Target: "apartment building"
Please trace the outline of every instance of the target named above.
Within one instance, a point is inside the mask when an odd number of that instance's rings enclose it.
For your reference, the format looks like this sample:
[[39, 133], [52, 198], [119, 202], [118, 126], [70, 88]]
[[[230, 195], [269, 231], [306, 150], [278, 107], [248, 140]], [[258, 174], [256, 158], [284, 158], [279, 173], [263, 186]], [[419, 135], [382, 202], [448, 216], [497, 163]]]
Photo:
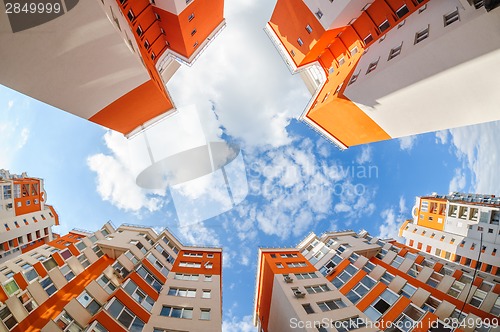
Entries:
[[51, 13], [44, 13], [48, 8], [32, 13], [7, 9], [8, 4], [0, 3], [0, 40], [1, 44], [0, 83], [24, 94], [78, 116], [130, 136], [175, 112], [175, 105], [165, 85], [182, 64], [192, 65], [226, 24], [223, 15], [224, 0], [96, 0], [82, 1], [66, 0], [60, 3], [50, 5]]
[[278, 0], [271, 18], [266, 27], [266, 31], [292, 73], [300, 73], [312, 96], [300, 119], [344, 150], [350, 146], [500, 119], [497, 106], [500, 100], [494, 88], [500, 84], [500, 22], [499, 1], [465, 0], [360, 0], [354, 1]]
[[158, 234], [153, 228], [125, 224], [116, 228], [108, 221], [100, 230], [93, 232], [76, 229], [64, 236], [8, 261], [0, 265], [0, 316], [1, 320], [0, 331], [84, 331], [101, 332], [152, 331], [156, 332], [185, 331], [221, 331], [222, 325], [221, 300], [221, 277], [222, 249], [216, 248], [183, 246], [167, 229]]
[[498, 331], [500, 308], [500, 279], [488, 273], [482, 272], [433, 256], [392, 240], [384, 240], [370, 236], [367, 232], [340, 231], [326, 233], [318, 236], [312, 232], [293, 249], [273, 248], [259, 249], [256, 284], [254, 322], [259, 331], [269, 332], [280, 331], [348, 331], [352, 330], [405, 332], [412, 331], [465, 331]]
[[413, 219], [407, 221], [400, 227], [400, 236], [405, 238], [407, 245], [414, 248], [456, 263], [495, 275], [500, 276], [500, 260], [498, 254], [500, 250], [500, 198], [492, 195], [458, 193], [453, 192], [448, 195], [435, 195], [421, 197], [417, 197], [413, 211]]
[[54, 208], [50, 205], [46, 204], [46, 194], [44, 188], [43, 180], [38, 178], [28, 177], [26, 173], [20, 175], [10, 174], [10, 172], [2, 169], [0, 172], [0, 263], [18, 256], [30, 250], [53, 240], [52, 226], [59, 225], [59, 221], [58, 216]]

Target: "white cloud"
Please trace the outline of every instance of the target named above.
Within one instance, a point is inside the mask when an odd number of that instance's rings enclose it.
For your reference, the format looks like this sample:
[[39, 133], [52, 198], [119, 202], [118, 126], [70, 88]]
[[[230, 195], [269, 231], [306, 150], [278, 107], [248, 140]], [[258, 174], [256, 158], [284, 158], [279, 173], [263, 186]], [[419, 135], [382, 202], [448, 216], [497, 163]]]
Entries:
[[[470, 170], [472, 175], [471, 183], [474, 191], [479, 193], [500, 195], [500, 173], [497, 166], [500, 165], [500, 121], [477, 125], [458, 128], [450, 130], [451, 138], [451, 142], [456, 150], [457, 156], [464, 162], [464, 166]], [[450, 188], [466, 188], [464, 172], [456, 173], [450, 184]]]
[[417, 140], [417, 136], [413, 135], [415, 136], [409, 136], [403, 137], [399, 139], [400, 147], [401, 150], [407, 151], [411, 151], [413, 148]]
[[241, 141], [246, 149], [267, 145], [275, 147], [286, 145], [292, 141], [286, 128], [292, 118], [298, 116], [303, 110], [311, 96], [298, 75], [290, 75], [284, 62], [263, 30], [265, 24], [273, 10], [274, 3], [266, 2], [251, 4], [244, 0], [227, 2], [225, 10], [227, 26], [191, 68], [181, 68], [171, 80], [169, 86], [176, 105], [181, 106], [193, 103], [198, 105], [209, 100], [214, 103], [219, 120], [229, 134]]
[[397, 215], [393, 207], [382, 211], [380, 215], [383, 220], [379, 228], [379, 233], [378, 237], [382, 239], [392, 238], [397, 240], [403, 243], [402, 239], [398, 237], [399, 229], [401, 225], [405, 220], [405, 216], [401, 214]]
[[380, 215], [383, 220], [379, 228], [379, 233], [378, 237], [383, 239], [388, 238], [394, 238], [400, 242], [403, 240], [398, 237], [399, 229], [401, 225], [404, 221], [408, 219], [408, 208], [406, 205], [406, 200], [402, 195], [399, 200], [398, 208], [399, 208], [397, 213], [395, 208], [393, 207], [383, 210]]
[[368, 162], [371, 162], [372, 158], [372, 150], [371, 146], [369, 146], [365, 145], [364, 147], [363, 145], [360, 155], [356, 158], [356, 162], [361, 165]]
[[13, 108], [12, 107], [14, 106], [14, 100], [9, 100], [7, 104], [7, 106], [9, 110]]
[[461, 191], [465, 188], [466, 184], [466, 177], [464, 173], [463, 173], [461, 169], [457, 168], [456, 170], [455, 168], [455, 174], [451, 181], [450, 180], [449, 190], [450, 192], [457, 191]]
[[447, 130], [436, 131], [436, 143], [445, 144], [447, 144], [448, 143], [449, 131]]
[[150, 194], [161, 194], [161, 192], [142, 189], [135, 184], [135, 173], [133, 163], [129, 161], [128, 152], [124, 143], [125, 138], [122, 135], [115, 132], [108, 131], [104, 136], [105, 144], [110, 150], [110, 155], [106, 155], [101, 153], [88, 157], [87, 164], [92, 171], [96, 172], [97, 176], [97, 191], [103, 200], [108, 201], [117, 207], [124, 210], [137, 212], [143, 208], [152, 212], [160, 209], [162, 205], [162, 199]]
[[253, 326], [253, 319], [251, 315], [247, 315], [242, 318], [240, 318], [233, 316], [228, 319], [223, 321], [222, 330], [224, 332], [257, 332], [257, 328]]

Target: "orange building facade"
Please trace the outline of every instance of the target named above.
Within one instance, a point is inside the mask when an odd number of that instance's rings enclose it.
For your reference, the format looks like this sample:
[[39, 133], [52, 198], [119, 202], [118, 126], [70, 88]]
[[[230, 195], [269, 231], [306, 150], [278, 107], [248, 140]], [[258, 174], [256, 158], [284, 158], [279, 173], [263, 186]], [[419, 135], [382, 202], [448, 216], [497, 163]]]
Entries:
[[[278, 0], [271, 18], [266, 27], [266, 31], [293, 73], [300, 73], [313, 96], [301, 117], [303, 121], [336, 144], [341, 150], [351, 146], [463, 125], [500, 119], [493, 104], [487, 104], [478, 117], [472, 120], [467, 109], [453, 108], [453, 117], [438, 108], [447, 96], [434, 93], [429, 97], [434, 106], [427, 110], [426, 102], [419, 98], [427, 87], [421, 87], [420, 83], [423, 79], [440, 81], [442, 85], [451, 79], [441, 72], [454, 68], [483, 54], [497, 55], [500, 47], [500, 35], [496, 33], [482, 45], [474, 46], [476, 54], [455, 59], [449, 52], [460, 52], [465, 45], [447, 45], [459, 29], [463, 39], [470, 38], [484, 29], [488, 34], [500, 17], [500, 10], [485, 11], [484, 1], [444, 0], [313, 1], [309, 0]], [[437, 46], [447, 48], [447, 54], [429, 51]], [[465, 79], [467, 74], [456, 68], [455, 74]], [[479, 102], [482, 98], [471, 97], [471, 105]], [[440, 118], [440, 123], [424, 120], [428, 116], [433, 119]], [[476, 26], [477, 20], [483, 20], [484, 26]], [[491, 76], [484, 82], [497, 79]], [[446, 65], [439, 63], [441, 56]], [[478, 61], [477, 66], [487, 65]], [[486, 94], [494, 94], [491, 89]], [[413, 115], [418, 110], [418, 116]]]
[[491, 274], [482, 272], [432, 256], [392, 240], [383, 240], [371, 237], [367, 232], [342, 231], [326, 233], [318, 237], [313, 232], [293, 249], [260, 249], [256, 285], [254, 321], [259, 331], [269, 332], [280, 331], [348, 331], [353, 330], [376, 331], [494, 331], [498, 329], [500, 310], [500, 282]]
[[109, 221], [100, 230], [93, 232], [75, 229], [68, 234], [0, 265], [0, 286], [1, 316], [0, 331], [93, 331], [97, 332], [112, 331], [222, 331], [221, 295], [221, 270], [222, 254], [221, 249], [183, 246], [168, 230], [158, 234], [152, 228], [130, 225], [122, 225], [116, 229]]
[[46, 195], [42, 179], [29, 177], [24, 173], [21, 175], [10, 174], [8, 171], [0, 170], [0, 222], [1, 226], [0, 235], [0, 262], [6, 261], [30, 250], [53, 240], [52, 226], [59, 225], [59, 220], [58, 215], [53, 207], [46, 204]]
[[[1, 67], [3, 74], [0, 83], [27, 95], [86, 119], [129, 136], [142, 130], [150, 125], [175, 112], [175, 106], [166, 86], [181, 64], [192, 65], [225, 25], [223, 14], [224, 0], [171, 0], [167, 1], [131, 0], [78, 1], [62, 15], [45, 23], [25, 30], [9, 33], [9, 16], [4, 12], [0, 13], [0, 28], [5, 32], [0, 38], [3, 45], [0, 55], [3, 59]], [[43, 45], [37, 40], [41, 32], [46, 37]], [[29, 58], [37, 53], [36, 66]]]

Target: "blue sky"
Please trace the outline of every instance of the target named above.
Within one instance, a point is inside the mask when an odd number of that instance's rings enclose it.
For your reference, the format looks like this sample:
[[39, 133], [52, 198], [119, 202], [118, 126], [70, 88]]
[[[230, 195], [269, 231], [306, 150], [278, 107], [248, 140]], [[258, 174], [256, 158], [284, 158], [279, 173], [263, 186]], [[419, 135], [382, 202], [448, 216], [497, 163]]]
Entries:
[[115, 224], [129, 223], [168, 228], [186, 244], [202, 244], [222, 246], [224, 250], [224, 331], [251, 331], [251, 317], [258, 247], [281, 247], [294, 246], [311, 231], [318, 233], [339, 229], [367, 229], [370, 233], [384, 237], [393, 236], [403, 219], [410, 218], [415, 196], [456, 190], [500, 194], [500, 174], [498, 170], [500, 150], [500, 123], [490, 123], [355, 147], [342, 152], [295, 119], [306, 106], [309, 96], [298, 75], [291, 75], [262, 29], [272, 12], [274, 2], [259, 4], [246, 0], [226, 2], [226, 17], [228, 26], [192, 68], [182, 68], [168, 85], [178, 108], [193, 104], [210, 112], [209, 102], [213, 104], [225, 137], [241, 147], [249, 189], [247, 197], [232, 210], [205, 221], [194, 221], [194, 226], [180, 222], [170, 193], [144, 190], [134, 184], [133, 167], [123, 158], [125, 141], [120, 135], [0, 86], [0, 167], [19, 173], [25, 171], [32, 176], [44, 178], [48, 202], [54, 205], [61, 218], [61, 224], [56, 231], [65, 233], [74, 227], [95, 230], [109, 219]]

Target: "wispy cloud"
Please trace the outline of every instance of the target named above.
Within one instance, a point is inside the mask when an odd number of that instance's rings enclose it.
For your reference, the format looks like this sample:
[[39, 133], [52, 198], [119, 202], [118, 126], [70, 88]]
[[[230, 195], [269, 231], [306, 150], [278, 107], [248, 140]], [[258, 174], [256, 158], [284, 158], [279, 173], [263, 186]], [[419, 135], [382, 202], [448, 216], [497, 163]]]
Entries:
[[493, 194], [500, 194], [500, 172], [498, 172], [498, 166], [500, 163], [500, 121], [452, 129], [443, 133], [437, 133], [436, 136], [439, 140], [439, 142], [444, 144], [450, 142], [458, 158], [463, 162], [463, 166], [462, 170], [455, 170], [454, 176], [450, 182], [450, 190], [462, 190], [467, 189], [467, 177], [464, 169], [469, 170], [472, 177], [470, 180], [472, 190], [478, 193]]
[[361, 165], [368, 162], [371, 162], [372, 158], [372, 150], [371, 146], [367, 145], [365, 145], [364, 147], [363, 145], [361, 152], [356, 159], [356, 162]]
[[224, 332], [257, 332], [257, 327], [256, 329], [253, 325], [253, 320], [251, 315], [248, 315], [241, 318], [233, 316], [228, 318], [223, 321], [222, 330]]
[[397, 211], [395, 207], [393, 207], [383, 210], [380, 215], [382, 219], [381, 225], [379, 227], [379, 232], [378, 237], [383, 239], [388, 238], [392, 238], [402, 242], [398, 235], [399, 229], [402, 223], [409, 217], [407, 213], [408, 211], [405, 198], [401, 195], [398, 206], [400, 211]]
[[16, 104], [14, 100], [8, 100], [0, 107], [6, 110], [6, 112], [0, 112], [0, 131], [1, 135], [0, 154], [0, 164], [2, 168], [11, 169], [13, 162], [18, 154], [29, 141], [30, 133], [30, 129], [21, 116], [14, 114], [13, 110]]
[[414, 136], [408, 136], [400, 138], [399, 137], [400, 148], [401, 150], [406, 151], [411, 151], [416, 143], [417, 141], [417, 136], [413, 135]]

